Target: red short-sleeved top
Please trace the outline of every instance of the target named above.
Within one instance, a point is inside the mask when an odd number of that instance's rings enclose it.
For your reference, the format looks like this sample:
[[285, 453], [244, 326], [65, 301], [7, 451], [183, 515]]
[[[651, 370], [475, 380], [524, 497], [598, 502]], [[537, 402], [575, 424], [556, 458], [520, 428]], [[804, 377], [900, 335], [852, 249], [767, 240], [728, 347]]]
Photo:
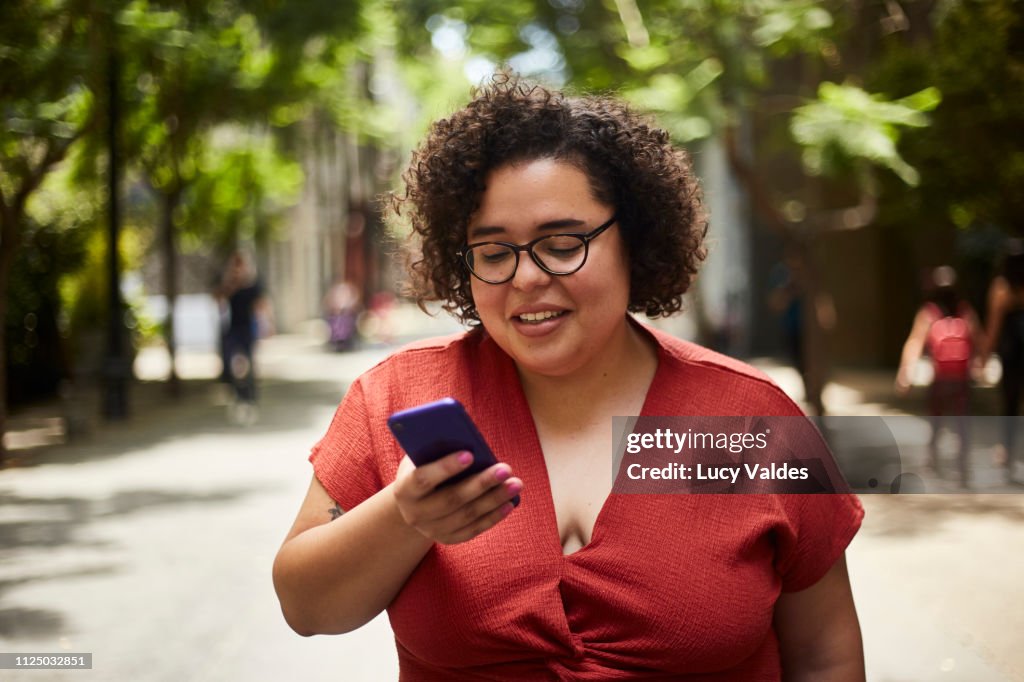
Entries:
[[[853, 495], [610, 495], [598, 515], [590, 543], [571, 555], [563, 555], [545, 464], [535, 427], [512, 360], [481, 330], [409, 346], [367, 372], [351, 385], [325, 437], [315, 445], [310, 456], [316, 477], [343, 509], [351, 509], [394, 480], [403, 452], [385, 427], [391, 413], [450, 395], [463, 402], [500, 461], [507, 462], [524, 482], [521, 505], [504, 522], [470, 541], [455, 545], [434, 545], [387, 610], [397, 643], [402, 681], [537, 680], [777, 680], [781, 678], [778, 645], [772, 625], [774, 605], [781, 591], [799, 591], [817, 582], [839, 558], [859, 527], [864, 511]], [[642, 410], [643, 415], [798, 415], [801, 411], [770, 381], [750, 366], [643, 326], [658, 345], [658, 367]], [[595, 453], [595, 465], [611, 465], [611, 452]]]

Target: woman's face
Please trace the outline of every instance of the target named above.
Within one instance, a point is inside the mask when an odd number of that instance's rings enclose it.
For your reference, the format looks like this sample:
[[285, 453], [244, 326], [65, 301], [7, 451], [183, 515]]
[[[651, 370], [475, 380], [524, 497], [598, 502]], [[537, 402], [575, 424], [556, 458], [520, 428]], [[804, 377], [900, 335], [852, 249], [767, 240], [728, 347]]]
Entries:
[[[547, 376], [566, 376], [585, 367], [606, 352], [613, 340], [627, 333], [626, 313], [629, 297], [629, 263], [617, 222], [590, 242], [588, 260], [578, 272], [558, 277], [543, 271], [525, 251], [520, 254], [518, 268], [512, 280], [494, 286], [471, 276], [471, 291], [482, 324], [499, 346], [513, 358], [520, 370]], [[543, 235], [562, 233], [587, 233], [611, 218], [615, 208], [594, 198], [586, 174], [571, 163], [550, 159], [541, 159], [498, 167], [488, 175], [479, 210], [468, 221], [467, 244], [497, 240], [522, 245]]]

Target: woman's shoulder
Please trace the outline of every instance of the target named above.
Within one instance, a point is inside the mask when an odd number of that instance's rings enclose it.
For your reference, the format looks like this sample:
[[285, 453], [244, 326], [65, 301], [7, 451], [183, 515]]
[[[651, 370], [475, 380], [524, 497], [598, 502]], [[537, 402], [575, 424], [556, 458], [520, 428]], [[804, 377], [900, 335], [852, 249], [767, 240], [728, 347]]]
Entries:
[[803, 415], [802, 409], [765, 373], [749, 364], [692, 342], [681, 339], [658, 329], [644, 326], [660, 347], [660, 360], [667, 364], [666, 372], [671, 380], [683, 390], [699, 396], [703, 414], [718, 414]]
[[460, 384], [466, 381], [473, 368], [478, 368], [489, 359], [487, 336], [477, 329], [449, 335], [421, 340], [405, 345], [366, 371], [356, 380], [369, 400], [386, 402], [390, 408], [399, 403], [428, 401], [440, 391], [439, 397], [454, 394]]
[[655, 339], [663, 351], [663, 355], [672, 361], [693, 368], [724, 376], [735, 377], [741, 380], [775, 387], [774, 383], [765, 373], [749, 364], [695, 343], [673, 336], [668, 333], [652, 327], [644, 327]]
[[421, 366], [425, 362], [450, 362], [464, 355], [481, 342], [483, 336], [477, 329], [418, 340], [403, 345], [365, 372], [365, 374], [380, 374], [402, 369], [412, 366]]

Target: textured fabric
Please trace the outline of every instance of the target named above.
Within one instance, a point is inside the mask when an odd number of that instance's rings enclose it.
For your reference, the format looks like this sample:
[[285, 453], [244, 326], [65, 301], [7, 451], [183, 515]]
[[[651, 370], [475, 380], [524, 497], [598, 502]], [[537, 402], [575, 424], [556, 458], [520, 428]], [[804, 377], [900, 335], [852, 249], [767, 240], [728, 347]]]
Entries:
[[[371, 369], [351, 386], [327, 433], [311, 452], [315, 475], [341, 507], [349, 510], [393, 480], [403, 454], [387, 430], [386, 419], [392, 412], [450, 395], [463, 402], [500, 461], [507, 462], [524, 482], [521, 506], [499, 525], [468, 542], [431, 548], [387, 611], [397, 640], [402, 681], [526, 680], [780, 680], [778, 643], [772, 627], [773, 607], [781, 591], [802, 590], [818, 581], [841, 555], [858, 528], [864, 511], [852, 495], [609, 495], [597, 519], [590, 543], [572, 555], [563, 556], [545, 465], [533, 422], [513, 363], [484, 332], [477, 331], [411, 346]], [[799, 409], [762, 375], [747, 365], [649, 329], [659, 348], [659, 365], [642, 410], [643, 415], [799, 415]], [[594, 453], [595, 466], [611, 466], [611, 452]]]

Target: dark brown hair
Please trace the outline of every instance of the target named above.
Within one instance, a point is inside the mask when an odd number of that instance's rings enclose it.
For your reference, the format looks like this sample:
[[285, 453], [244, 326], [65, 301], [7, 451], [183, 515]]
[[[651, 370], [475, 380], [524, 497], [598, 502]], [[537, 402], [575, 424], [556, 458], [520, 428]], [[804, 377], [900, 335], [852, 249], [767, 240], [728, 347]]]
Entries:
[[653, 126], [619, 100], [601, 96], [569, 97], [502, 72], [475, 92], [470, 104], [450, 116], [434, 123], [403, 176], [406, 186], [405, 196], [391, 196], [391, 207], [396, 215], [408, 219], [420, 242], [420, 250], [410, 257], [410, 292], [420, 304], [437, 300], [463, 322], [479, 321], [470, 290], [470, 274], [456, 254], [465, 243], [468, 221], [479, 206], [488, 173], [502, 166], [545, 158], [563, 160], [580, 168], [588, 177], [595, 199], [614, 207], [630, 261], [630, 311], [657, 317], [677, 312], [706, 252], [703, 242], [707, 227], [699, 187], [686, 153], [672, 145], [666, 132]]

